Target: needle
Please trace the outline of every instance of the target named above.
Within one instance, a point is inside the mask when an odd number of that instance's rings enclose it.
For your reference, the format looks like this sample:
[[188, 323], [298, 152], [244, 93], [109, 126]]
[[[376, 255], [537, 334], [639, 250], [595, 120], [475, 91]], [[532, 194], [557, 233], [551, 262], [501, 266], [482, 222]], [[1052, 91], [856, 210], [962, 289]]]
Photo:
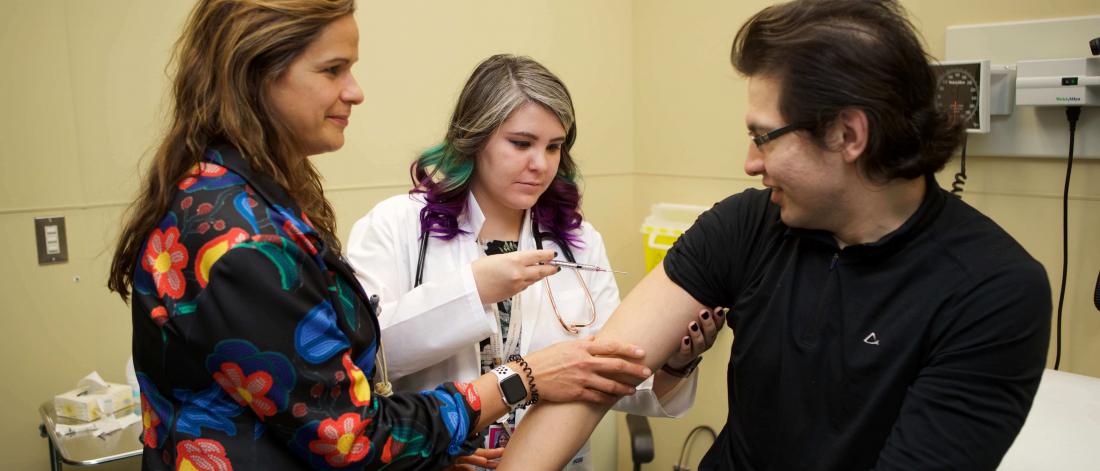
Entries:
[[550, 265], [562, 267], [567, 267], [576, 269], [603, 272], [607, 272], [621, 274], [626, 274], [626, 272], [608, 269], [594, 265], [555, 260], [552, 260], [546, 263]]

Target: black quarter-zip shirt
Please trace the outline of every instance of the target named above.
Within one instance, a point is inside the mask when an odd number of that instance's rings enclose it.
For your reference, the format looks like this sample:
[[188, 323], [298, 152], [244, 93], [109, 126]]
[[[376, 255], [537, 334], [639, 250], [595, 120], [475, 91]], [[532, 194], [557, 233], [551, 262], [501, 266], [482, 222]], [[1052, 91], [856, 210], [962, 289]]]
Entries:
[[772, 470], [939, 469], [994, 469], [1023, 424], [1044, 368], [1049, 337], [1050, 287], [1043, 267], [993, 221], [940, 188], [927, 176], [927, 191], [919, 208], [901, 227], [873, 243], [840, 248], [829, 232], [788, 228], [780, 219], [779, 207], [769, 202], [770, 190], [749, 190], [725, 199], [703, 214], [669, 251], [663, 266], [670, 279], [706, 306], [731, 306], [728, 323], [736, 335], [727, 372], [728, 420], [700, 469]]

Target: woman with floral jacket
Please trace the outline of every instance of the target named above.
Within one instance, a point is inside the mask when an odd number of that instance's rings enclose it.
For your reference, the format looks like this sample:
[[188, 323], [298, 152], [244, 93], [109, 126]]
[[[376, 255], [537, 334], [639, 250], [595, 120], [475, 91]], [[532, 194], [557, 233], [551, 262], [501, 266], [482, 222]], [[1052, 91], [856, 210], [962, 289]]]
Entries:
[[[171, 122], [121, 235], [111, 268], [109, 287], [132, 302], [134, 359], [140, 386], [144, 433], [143, 469], [436, 469], [474, 450], [477, 432], [506, 410], [495, 378], [488, 374], [467, 384], [447, 382], [427, 391], [382, 396], [371, 388], [376, 376], [379, 330], [375, 309], [340, 254], [332, 208], [322, 193], [319, 175], [307, 157], [340, 149], [352, 107], [364, 99], [350, 69], [359, 54], [353, 0], [199, 0], [177, 44]], [[522, 376], [529, 396], [538, 391], [547, 400], [568, 400], [597, 375], [624, 368], [640, 379], [651, 373], [643, 367], [609, 355], [641, 357], [634, 347], [584, 340], [532, 353], [525, 361], [543, 374]], [[622, 395], [632, 390], [617, 382], [613, 392]]]

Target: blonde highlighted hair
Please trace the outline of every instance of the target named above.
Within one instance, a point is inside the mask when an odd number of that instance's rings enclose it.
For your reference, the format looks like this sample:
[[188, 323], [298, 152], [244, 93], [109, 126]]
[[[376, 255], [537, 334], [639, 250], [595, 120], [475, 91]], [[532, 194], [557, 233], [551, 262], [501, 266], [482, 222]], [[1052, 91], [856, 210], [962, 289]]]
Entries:
[[576, 116], [570, 93], [564, 83], [543, 65], [528, 57], [504, 54], [488, 57], [478, 65], [466, 83], [457, 102], [443, 142], [423, 152], [410, 168], [413, 185], [412, 193], [424, 193], [427, 204], [420, 214], [422, 234], [449, 240], [462, 232], [457, 222], [459, 214], [464, 210], [471, 179], [477, 171], [475, 167], [476, 157], [492, 135], [515, 110], [528, 103], [538, 104], [555, 115], [567, 133], [561, 147], [561, 157], [554, 180], [532, 208], [532, 214], [540, 228], [550, 232], [559, 241], [578, 247], [583, 244], [576, 232], [582, 222], [577, 168], [571, 153], [577, 134]]

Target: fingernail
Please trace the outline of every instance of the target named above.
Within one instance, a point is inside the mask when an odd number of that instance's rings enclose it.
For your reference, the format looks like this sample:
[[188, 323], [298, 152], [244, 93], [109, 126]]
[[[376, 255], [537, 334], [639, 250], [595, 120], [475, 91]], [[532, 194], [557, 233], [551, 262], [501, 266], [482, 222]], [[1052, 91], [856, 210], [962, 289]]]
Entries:
[[698, 324], [697, 324], [693, 322], [690, 327], [692, 331], [698, 331], [699, 329]]
[[690, 338], [688, 337], [684, 337], [683, 342], [684, 345], [686, 346], [690, 345]]
[[707, 320], [710, 318], [710, 314], [708, 312], [704, 312], [701, 317], [703, 320]]

